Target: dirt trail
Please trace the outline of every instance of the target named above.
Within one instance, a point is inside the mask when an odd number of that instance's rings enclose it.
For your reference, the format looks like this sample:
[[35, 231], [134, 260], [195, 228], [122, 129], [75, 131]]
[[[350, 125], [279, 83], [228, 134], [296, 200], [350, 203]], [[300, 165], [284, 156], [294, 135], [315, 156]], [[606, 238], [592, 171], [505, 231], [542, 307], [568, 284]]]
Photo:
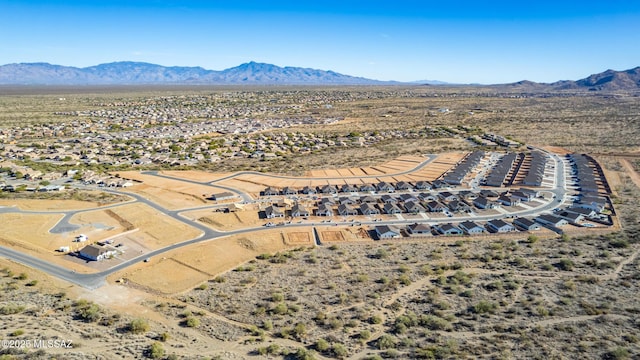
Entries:
[[624, 267], [636, 259], [640, 253], [640, 249], [638, 249], [632, 254], [628, 257], [619, 263], [615, 270], [612, 273], [605, 275], [600, 276], [599, 278], [603, 280], [612, 280], [617, 278]]
[[627, 172], [631, 179], [638, 188], [640, 188], [640, 176], [635, 170], [630, 162], [626, 159], [622, 158], [623, 159], [619, 159], [619, 160], [621, 164], [627, 171]]

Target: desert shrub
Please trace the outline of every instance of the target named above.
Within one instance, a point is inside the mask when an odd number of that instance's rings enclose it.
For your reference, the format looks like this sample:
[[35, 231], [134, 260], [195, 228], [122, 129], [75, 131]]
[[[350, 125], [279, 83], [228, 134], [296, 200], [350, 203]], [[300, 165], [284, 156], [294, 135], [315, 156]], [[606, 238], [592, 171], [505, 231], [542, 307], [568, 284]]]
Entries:
[[378, 340], [376, 343], [378, 349], [383, 350], [396, 348], [396, 339], [392, 336], [387, 334], [383, 334]]
[[555, 266], [562, 270], [566, 271], [570, 271], [573, 269], [574, 265], [573, 261], [570, 260], [570, 259], [562, 258]]
[[609, 245], [614, 248], [628, 248], [629, 246], [629, 242], [625, 239], [615, 239], [611, 241], [610, 241]]
[[291, 354], [291, 358], [295, 360], [314, 360], [315, 358], [314, 353], [311, 351], [307, 350], [303, 348], [298, 348], [295, 353]]
[[158, 359], [163, 358], [165, 354], [165, 350], [160, 342], [155, 342], [150, 345], [150, 346], [147, 351], [147, 356], [152, 359]]
[[386, 249], [380, 248], [373, 256], [373, 258], [380, 259], [384, 259], [388, 258], [389, 255]]
[[278, 315], [283, 315], [287, 313], [288, 312], [288, 308], [286, 304], [282, 302], [279, 303], [271, 309], [271, 313]]
[[79, 319], [88, 322], [97, 322], [102, 316], [102, 311], [100, 307], [96, 304], [92, 302], [89, 302], [85, 300], [80, 300], [75, 303], [76, 309], [76, 314]]
[[307, 333], [306, 325], [303, 323], [297, 323], [294, 328], [293, 331], [294, 336], [298, 339], [302, 339], [302, 338], [306, 337]]
[[141, 318], [138, 318], [131, 321], [128, 327], [128, 329], [131, 333], [136, 334], [140, 334], [145, 333], [149, 330], [150, 326], [146, 320]]
[[359, 337], [360, 339], [365, 341], [369, 339], [371, 337], [371, 333], [370, 331], [365, 329], [366, 330], [362, 330], [359, 334]]
[[6, 315], [17, 314], [23, 312], [25, 309], [25, 307], [20, 305], [12, 304], [7, 304], [0, 307], [0, 315]]
[[626, 348], [621, 347], [617, 347], [608, 351], [604, 354], [603, 355], [603, 359], [608, 360], [618, 360], [629, 359], [631, 356], [629, 352]]
[[419, 325], [423, 326], [431, 330], [448, 330], [452, 329], [452, 325], [446, 320], [442, 318], [436, 316], [428, 315], [421, 315], [419, 319]]
[[166, 332], [164, 332], [160, 334], [158, 338], [160, 341], [165, 342], [169, 340], [170, 336], [170, 334]]
[[340, 343], [334, 343], [331, 348], [331, 352], [332, 352], [334, 356], [340, 359], [345, 358], [348, 354], [348, 352], [344, 345]]
[[325, 352], [329, 350], [330, 348], [330, 344], [324, 339], [318, 339], [315, 344], [314, 347], [317, 351], [321, 352]]
[[497, 308], [497, 304], [484, 300], [482, 300], [476, 304], [471, 308], [473, 312], [477, 314], [494, 313]]
[[193, 328], [198, 327], [200, 324], [200, 320], [197, 318], [193, 316], [188, 316], [184, 321], [184, 325], [188, 327]]

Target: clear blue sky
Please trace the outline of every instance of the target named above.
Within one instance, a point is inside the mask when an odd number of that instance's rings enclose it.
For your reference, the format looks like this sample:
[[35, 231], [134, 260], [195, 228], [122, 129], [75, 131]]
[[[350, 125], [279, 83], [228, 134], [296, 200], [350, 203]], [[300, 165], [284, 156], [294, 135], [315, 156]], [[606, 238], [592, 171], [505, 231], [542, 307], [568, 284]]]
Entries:
[[168, 66], [201, 66], [207, 69], [220, 70], [251, 61], [264, 62], [282, 66], [308, 67], [381, 80], [413, 81], [426, 79], [462, 83], [503, 83], [527, 79], [544, 83], [564, 79], [574, 80], [608, 69], [623, 70], [640, 66], [640, 0], [579, 1], [546, 0], [530, 1], [393, 1], [316, 1], [312, 3], [279, 1], [107, 0], [102, 1], [58, 0], [36, 1], [0, 0], [0, 63], [41, 62], [81, 67], [116, 61], [142, 61]]

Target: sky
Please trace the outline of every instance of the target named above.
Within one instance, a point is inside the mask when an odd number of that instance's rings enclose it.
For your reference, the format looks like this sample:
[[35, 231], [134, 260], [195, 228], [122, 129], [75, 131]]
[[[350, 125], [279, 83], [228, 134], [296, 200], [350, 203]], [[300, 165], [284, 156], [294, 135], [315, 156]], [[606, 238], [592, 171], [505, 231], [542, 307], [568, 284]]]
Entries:
[[528, 1], [430, 1], [376, 0], [362, 1], [281, 1], [107, 0], [101, 1], [61, 0], [0, 0], [0, 64], [38, 62], [84, 67], [117, 61], [141, 61], [167, 66], [198, 66], [212, 70], [222, 70], [251, 61], [335, 71], [344, 74], [380, 80], [412, 81], [421, 80], [437, 80], [455, 83], [495, 84], [527, 80], [542, 82], [579, 79], [609, 69], [624, 70], [640, 66], [640, 0], [579, 1], [546, 0]]

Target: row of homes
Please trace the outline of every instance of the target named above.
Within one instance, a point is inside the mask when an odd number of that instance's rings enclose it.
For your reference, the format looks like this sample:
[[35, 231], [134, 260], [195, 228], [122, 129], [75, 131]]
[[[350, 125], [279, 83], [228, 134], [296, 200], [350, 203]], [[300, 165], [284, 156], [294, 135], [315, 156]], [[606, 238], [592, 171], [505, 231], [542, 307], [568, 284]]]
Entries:
[[443, 181], [448, 184], [455, 185], [461, 185], [464, 178], [478, 165], [485, 155], [484, 151], [474, 151], [461, 161], [452, 169], [443, 176]]
[[[567, 156], [572, 167], [573, 175], [576, 177], [581, 193], [585, 194], [586, 193], [598, 194], [602, 188], [606, 192], [608, 192], [606, 182], [601, 174], [601, 169], [595, 160], [586, 154], [572, 154]], [[602, 183], [602, 187], [598, 185]]]
[[291, 187], [278, 188], [272, 187], [265, 188], [260, 194], [264, 196], [289, 195], [303, 194], [307, 195], [322, 194], [354, 193], [359, 192], [368, 192], [391, 193], [398, 191], [423, 190], [429, 190], [435, 187], [433, 183], [426, 181], [419, 181], [412, 183], [401, 181], [394, 184], [386, 182], [380, 182], [373, 184], [364, 184], [360, 185], [346, 184], [339, 186], [329, 184], [315, 187], [310, 186], [306, 186], [300, 189]]
[[508, 174], [510, 173], [512, 168], [514, 164], [520, 157], [524, 157], [524, 154], [507, 153], [497, 162], [483, 181], [483, 184], [488, 186], [501, 187], [506, 182]]
[[474, 235], [496, 233], [507, 233], [519, 231], [535, 231], [541, 228], [539, 222], [524, 217], [514, 219], [512, 223], [507, 222], [501, 219], [494, 219], [482, 224], [469, 220], [458, 223], [444, 223], [432, 225], [421, 223], [416, 223], [405, 226], [403, 229], [390, 225], [380, 225], [374, 227], [374, 232], [379, 239], [397, 238], [402, 236], [403, 231], [408, 236], [448, 235], [450, 236], [459, 235]]
[[[539, 195], [536, 190], [523, 188], [508, 192], [498, 193], [488, 190], [484, 190], [479, 192], [465, 191], [454, 193], [447, 191], [436, 193], [420, 193], [386, 194], [376, 197], [369, 195], [358, 196], [324, 197], [319, 199], [313, 212], [309, 210], [299, 211], [303, 205], [296, 204], [289, 214], [293, 217], [314, 215], [319, 216], [340, 216], [363, 215], [367, 216], [385, 214], [389, 215], [406, 213], [413, 214], [432, 212], [433, 213], [467, 213], [477, 209], [492, 209], [502, 206], [516, 206], [523, 202], [531, 201]], [[286, 210], [273, 205], [264, 209], [266, 218], [284, 217]]]

